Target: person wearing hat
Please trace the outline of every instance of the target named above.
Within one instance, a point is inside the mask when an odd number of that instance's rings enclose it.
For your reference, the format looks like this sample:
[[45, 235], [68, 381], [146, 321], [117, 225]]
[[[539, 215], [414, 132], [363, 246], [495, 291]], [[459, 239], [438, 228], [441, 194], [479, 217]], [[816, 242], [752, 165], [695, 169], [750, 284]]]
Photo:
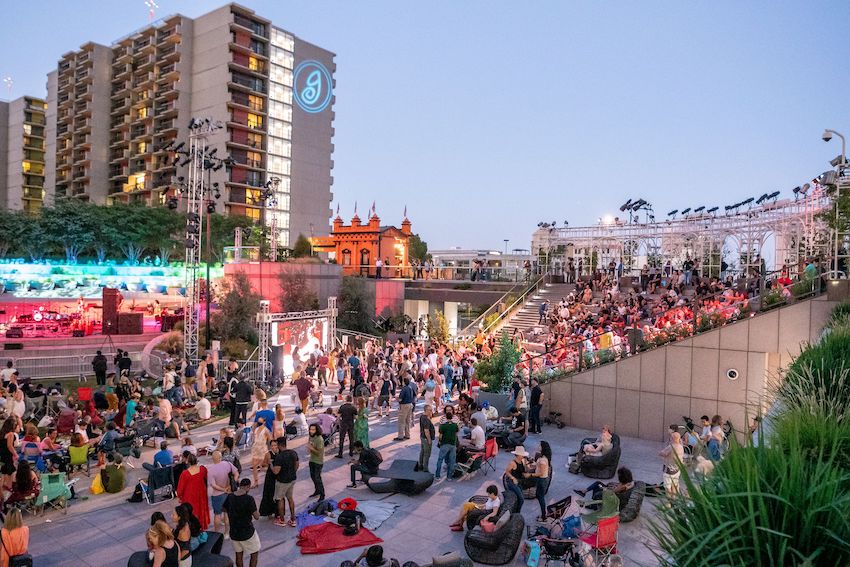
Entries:
[[520, 511], [524, 502], [524, 496], [520, 484], [527, 470], [526, 458], [530, 455], [521, 444], [512, 451], [514, 457], [508, 464], [503, 477], [505, 488], [515, 493], [517, 497], [519, 509], [516, 512]]
[[357, 502], [354, 498], [347, 497], [340, 501], [337, 506], [341, 511], [337, 519], [337, 523], [345, 528], [344, 535], [353, 535], [359, 532], [360, 528], [365, 524], [366, 519], [365, 514], [357, 510]]

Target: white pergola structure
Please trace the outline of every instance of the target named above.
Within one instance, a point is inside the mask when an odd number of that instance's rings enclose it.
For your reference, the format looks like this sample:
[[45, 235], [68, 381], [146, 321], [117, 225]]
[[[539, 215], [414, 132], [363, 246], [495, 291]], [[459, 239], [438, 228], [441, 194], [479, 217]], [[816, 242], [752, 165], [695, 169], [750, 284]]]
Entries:
[[[532, 234], [532, 252], [555, 273], [563, 272], [572, 258], [575, 268], [585, 275], [607, 267], [609, 263], [622, 261], [625, 274], [637, 274], [645, 265], [662, 266], [668, 261], [678, 269], [687, 258], [697, 261], [703, 274], [719, 277], [725, 253], [729, 273], [752, 273], [766, 255], [772, 257], [774, 270], [787, 267], [796, 272], [808, 257], [831, 258], [831, 234], [818, 214], [831, 209], [832, 203], [824, 186], [814, 182], [794, 190], [794, 198], [777, 199], [779, 193], [760, 198], [758, 205], [753, 198], [729, 207], [700, 207], [694, 212], [687, 208], [683, 214], [673, 210], [666, 220], [657, 221], [651, 212], [643, 215], [629, 215], [629, 220], [603, 219], [595, 226], [560, 228], [544, 224]], [[771, 243], [774, 247], [772, 256], [767, 248]]]

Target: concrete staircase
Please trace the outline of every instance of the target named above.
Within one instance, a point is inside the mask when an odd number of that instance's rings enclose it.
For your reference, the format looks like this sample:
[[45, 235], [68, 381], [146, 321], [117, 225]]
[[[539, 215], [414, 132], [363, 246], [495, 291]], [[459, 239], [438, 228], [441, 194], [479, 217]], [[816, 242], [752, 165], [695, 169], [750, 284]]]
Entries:
[[500, 330], [507, 332], [509, 336], [516, 330], [520, 331], [527, 336], [530, 330], [538, 324], [539, 318], [539, 307], [544, 301], [548, 299], [550, 303], [549, 310], [556, 308], [558, 302], [570, 293], [574, 291], [576, 286], [573, 284], [547, 284], [531, 297], [521, 308], [508, 318]]

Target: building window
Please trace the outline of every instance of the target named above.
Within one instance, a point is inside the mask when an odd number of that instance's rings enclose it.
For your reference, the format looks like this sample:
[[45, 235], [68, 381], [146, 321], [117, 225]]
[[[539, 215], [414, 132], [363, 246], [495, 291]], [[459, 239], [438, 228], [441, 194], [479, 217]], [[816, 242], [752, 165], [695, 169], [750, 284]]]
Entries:
[[361, 249], [360, 254], [360, 266], [370, 266], [370, 251], [367, 249]]
[[246, 164], [254, 168], [258, 168], [262, 167], [262, 158], [260, 153], [256, 152], [246, 152]]
[[260, 209], [252, 208], [246, 208], [245, 212], [245, 216], [254, 220], [255, 221], [259, 221], [261, 212]]
[[342, 265], [345, 266], [350, 266], [351, 264], [351, 251], [348, 249], [343, 249], [341, 253], [342, 255]]
[[247, 124], [250, 128], [257, 129], [262, 129], [263, 125], [263, 118], [260, 116], [252, 113], [248, 113], [247, 118]]
[[148, 107], [142, 107], [138, 112], [138, 118], [143, 119], [148, 117], [149, 111]]
[[253, 133], [248, 133], [248, 145], [254, 148], [261, 149], [263, 146], [263, 137], [261, 134]]
[[264, 98], [254, 95], [248, 95], [248, 106], [252, 109], [258, 111], [263, 111], [264, 107]]

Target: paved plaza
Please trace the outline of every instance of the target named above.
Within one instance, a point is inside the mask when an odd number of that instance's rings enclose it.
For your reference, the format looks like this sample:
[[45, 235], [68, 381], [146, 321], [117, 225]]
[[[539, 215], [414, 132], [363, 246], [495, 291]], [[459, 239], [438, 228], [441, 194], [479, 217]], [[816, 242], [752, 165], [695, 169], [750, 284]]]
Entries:
[[[89, 480], [83, 477], [78, 484], [80, 500], [72, 502], [67, 516], [53, 510], [38, 518], [26, 518], [31, 530], [30, 549], [36, 565], [71, 566], [124, 567], [131, 552], [145, 549], [144, 535], [151, 512], [159, 509], [168, 515], [178, 501], [174, 500], [152, 505], [126, 502], [132, 489], [116, 495], [104, 494], [87, 498]], [[455, 550], [463, 552], [463, 534], [450, 531], [448, 525], [454, 520], [461, 504], [493, 482], [501, 486], [501, 474], [509, 460], [509, 454], [499, 452], [496, 463], [496, 473], [478, 474], [464, 482], [444, 482], [434, 485], [421, 495], [411, 497], [398, 494], [384, 495], [374, 494], [362, 484], [356, 489], [346, 489], [349, 479], [348, 459], [335, 459], [329, 449], [323, 476], [328, 497], [338, 499], [348, 495], [360, 500], [382, 500], [399, 504], [400, 508], [374, 533], [384, 540], [386, 555], [404, 561], [430, 563], [432, 556]], [[342, 560], [357, 557], [358, 549], [323, 555], [302, 555], [296, 544], [296, 529], [274, 526], [270, 520], [262, 519], [255, 523], [263, 545], [259, 558], [259, 565], [337, 566]], [[568, 473], [565, 466], [568, 454], [575, 451], [581, 439], [595, 433], [579, 429], [544, 426], [543, 435], [531, 435], [525, 446], [532, 453], [539, 439], [549, 440], [553, 449], [554, 476], [548, 499], [551, 503], [587, 486], [592, 480]], [[630, 565], [655, 565], [653, 555], [646, 546], [648, 541], [647, 519], [654, 515], [655, 499], [645, 499], [640, 518], [620, 527], [620, 549]], [[382, 452], [385, 466], [395, 458], [416, 459], [418, 455], [418, 430], [414, 430], [414, 440], [395, 442], [396, 424], [394, 411], [389, 418], [370, 417], [371, 445]], [[656, 455], [662, 444], [623, 437], [621, 465], [631, 467], [636, 479], [652, 483], [661, 481], [660, 462]], [[299, 452], [302, 463], [295, 489], [296, 506], [303, 508], [312, 489], [306, 463], [305, 437], [299, 437], [289, 444]], [[221, 426], [220, 422], [193, 431], [191, 436], [196, 446], [205, 446]], [[538, 502], [528, 499], [521, 510], [528, 523], [539, 514]], [[133, 483], [145, 472], [140, 467], [130, 470], [128, 484]], [[251, 473], [248, 454], [243, 457], [243, 476]], [[154, 450], [146, 449], [142, 459], [150, 461]], [[227, 540], [223, 551], [232, 557], [232, 546]], [[259, 504], [261, 492], [259, 488], [251, 491]], [[289, 402], [287, 387], [280, 401]], [[437, 454], [432, 454], [431, 471], [435, 466]], [[209, 457], [203, 457], [201, 463], [209, 463]]]

